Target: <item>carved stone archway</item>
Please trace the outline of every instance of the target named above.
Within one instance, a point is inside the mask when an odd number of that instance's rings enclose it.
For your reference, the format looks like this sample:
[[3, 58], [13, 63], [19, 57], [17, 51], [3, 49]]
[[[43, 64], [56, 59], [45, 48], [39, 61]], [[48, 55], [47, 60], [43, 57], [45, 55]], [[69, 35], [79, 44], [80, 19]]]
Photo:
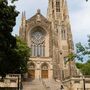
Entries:
[[29, 66], [28, 74], [28, 78], [33, 79], [35, 79], [35, 64], [34, 63], [30, 63]]

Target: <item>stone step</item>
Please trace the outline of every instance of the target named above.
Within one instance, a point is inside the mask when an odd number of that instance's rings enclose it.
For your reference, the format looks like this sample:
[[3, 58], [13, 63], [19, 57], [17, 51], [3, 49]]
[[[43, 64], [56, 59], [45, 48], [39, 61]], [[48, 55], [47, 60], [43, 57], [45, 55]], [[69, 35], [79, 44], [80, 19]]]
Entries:
[[35, 80], [28, 82], [24, 82], [23, 85], [24, 86], [23, 90], [46, 90], [41, 81], [39, 80]]
[[60, 88], [62, 84], [61, 82], [58, 82], [53, 79], [51, 80], [45, 79], [41, 80], [43, 81], [44, 85], [47, 89], [48, 90], [60, 90]]
[[[54, 79], [51, 80], [45, 79], [41, 80], [35, 80], [28, 82], [24, 82], [23, 85], [24, 89], [22, 90], [60, 90], [62, 83], [60, 82], [55, 81]], [[64, 86], [64, 90], [67, 90], [65, 88]]]

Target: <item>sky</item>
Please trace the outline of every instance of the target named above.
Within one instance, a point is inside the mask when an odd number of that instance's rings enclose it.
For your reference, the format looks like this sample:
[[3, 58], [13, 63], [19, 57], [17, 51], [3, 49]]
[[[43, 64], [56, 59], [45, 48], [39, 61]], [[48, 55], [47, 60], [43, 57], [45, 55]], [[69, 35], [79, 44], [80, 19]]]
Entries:
[[[87, 39], [87, 35], [89, 35], [90, 33], [90, 0], [87, 1], [89, 2], [87, 2], [84, 0], [67, 0], [68, 7], [69, 13], [69, 15], [71, 27], [73, 37], [74, 45], [76, 44], [74, 43], [83, 42], [81, 43], [86, 44]], [[20, 0], [17, 2], [15, 2], [16, 8], [20, 13], [18, 17], [17, 18], [16, 26], [14, 28], [13, 34], [16, 35], [14, 34], [19, 34], [19, 28], [21, 21], [21, 15], [22, 11], [26, 11], [26, 18], [28, 19], [34, 15], [36, 13], [37, 9], [41, 9], [41, 12], [45, 17], [47, 13], [48, 1], [49, 0]]]

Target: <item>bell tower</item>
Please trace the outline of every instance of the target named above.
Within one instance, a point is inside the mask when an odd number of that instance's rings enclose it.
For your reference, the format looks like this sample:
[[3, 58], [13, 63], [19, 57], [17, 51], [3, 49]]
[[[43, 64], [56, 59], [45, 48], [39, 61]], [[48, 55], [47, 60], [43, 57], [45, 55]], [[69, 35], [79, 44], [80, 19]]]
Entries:
[[[49, 4], [48, 4], [48, 19], [51, 21], [54, 19], [54, 20], [57, 20], [58, 19], [58, 16], [62, 15], [60, 14], [61, 13], [61, 8], [60, 8], [61, 7], [61, 0], [49, 0]], [[59, 15], [57, 16], [57, 15]]]
[[65, 64], [66, 58], [69, 54], [73, 52], [73, 43], [71, 29], [69, 18], [69, 16], [67, 4], [66, 0], [49, 0], [48, 2], [48, 6], [47, 17], [48, 19], [51, 23], [52, 30], [53, 44], [53, 72], [54, 78], [57, 78], [62, 79], [64, 77], [68, 77], [70, 74], [72, 72], [68, 69], [70, 69], [68, 64], [67, 63], [66, 68], [64, 64]]

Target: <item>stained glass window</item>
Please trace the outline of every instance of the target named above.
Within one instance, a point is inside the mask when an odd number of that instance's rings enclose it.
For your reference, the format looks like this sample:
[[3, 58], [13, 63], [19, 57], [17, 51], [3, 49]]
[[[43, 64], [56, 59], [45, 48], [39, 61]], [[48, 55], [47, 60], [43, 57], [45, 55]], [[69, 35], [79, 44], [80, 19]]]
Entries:
[[41, 31], [43, 30], [39, 30], [42, 28], [37, 28], [37, 30], [35, 30], [32, 34], [32, 43], [31, 47], [32, 49], [32, 56], [35, 57], [41, 57], [45, 56], [45, 34]]

